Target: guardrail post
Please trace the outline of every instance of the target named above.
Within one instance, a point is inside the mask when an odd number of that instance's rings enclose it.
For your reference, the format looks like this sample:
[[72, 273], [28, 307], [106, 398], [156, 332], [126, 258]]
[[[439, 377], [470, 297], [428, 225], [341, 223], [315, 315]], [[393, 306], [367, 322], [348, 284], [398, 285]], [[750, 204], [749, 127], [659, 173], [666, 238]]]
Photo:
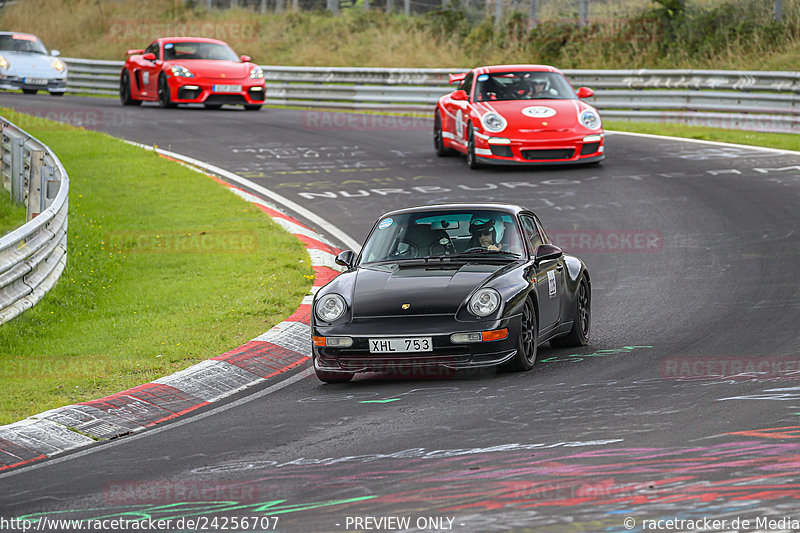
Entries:
[[11, 197], [14, 202], [18, 204], [22, 203], [24, 199], [23, 176], [24, 169], [22, 147], [25, 142], [23, 138], [14, 135], [10, 137], [11, 141], [10, 146], [11, 168]]
[[370, 4], [369, 0], [364, 0], [363, 4], [363, 8], [365, 12], [368, 12], [370, 9]]
[[539, 7], [538, 0], [530, 0], [529, 21], [529, 30], [538, 26], [538, 9]]
[[773, 7], [773, 14], [774, 20], [780, 22], [782, 18], [782, 0], [774, 0]]
[[27, 202], [27, 216], [26, 220], [30, 221], [41, 213], [44, 209], [42, 206], [43, 197], [42, 163], [44, 155], [42, 151], [30, 150], [29, 185], [29, 190]]
[[410, 15], [410, 0], [404, 0], [404, 13], [406, 16]]
[[60, 185], [60, 181], [57, 177], [55, 171], [55, 166], [42, 166], [40, 173], [42, 186], [41, 187], [42, 192], [41, 199], [41, 210], [43, 211], [52, 204], [58, 192]]
[[579, 22], [578, 20], [579, 27], [585, 27], [588, 23], [588, 0], [578, 0], [578, 14]]

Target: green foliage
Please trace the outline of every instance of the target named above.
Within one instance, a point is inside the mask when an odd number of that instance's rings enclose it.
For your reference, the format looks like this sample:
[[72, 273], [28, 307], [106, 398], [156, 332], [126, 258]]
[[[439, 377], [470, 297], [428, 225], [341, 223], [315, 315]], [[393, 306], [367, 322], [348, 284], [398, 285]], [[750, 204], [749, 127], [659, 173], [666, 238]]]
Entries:
[[26, 220], [26, 208], [22, 205], [15, 204], [11, 199], [10, 193], [0, 186], [0, 237], [24, 224]]

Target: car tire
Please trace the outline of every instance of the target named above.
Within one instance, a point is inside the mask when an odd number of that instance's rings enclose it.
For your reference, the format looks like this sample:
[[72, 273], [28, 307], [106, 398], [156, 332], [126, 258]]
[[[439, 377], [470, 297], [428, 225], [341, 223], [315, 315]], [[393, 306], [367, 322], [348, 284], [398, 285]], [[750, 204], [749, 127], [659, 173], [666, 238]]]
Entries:
[[572, 328], [568, 334], [550, 341], [551, 346], [557, 348], [585, 346], [588, 342], [590, 332], [591, 318], [591, 296], [588, 283], [583, 275], [579, 281], [578, 288], [576, 294], [576, 305]]
[[314, 368], [315, 372], [318, 378], [322, 381], [328, 383], [345, 383], [350, 381], [354, 377], [354, 373], [347, 373], [331, 372]]
[[517, 372], [530, 370], [535, 364], [537, 356], [538, 332], [538, 323], [534, 305], [530, 298], [526, 298], [522, 311], [520, 322], [520, 328], [517, 345], [517, 351], [513, 358], [502, 366], [503, 370]]
[[33, 89], [23, 88], [22, 91], [25, 94], [37, 94], [38, 90], [37, 89]]
[[217, 110], [221, 109], [223, 104], [204, 104], [204, 108], [206, 109], [213, 110]]
[[158, 86], [158, 99], [160, 107], [165, 108], [172, 108], [177, 106], [171, 100], [169, 88], [166, 77], [162, 74], [159, 79]]
[[258, 104], [245, 104], [243, 109], [250, 111], [258, 111], [261, 109], [262, 105]]
[[434, 124], [434, 144], [435, 152], [438, 157], [445, 157], [453, 154], [453, 150], [445, 147], [443, 140], [443, 132], [441, 115], [438, 108], [435, 113]]
[[59, 97], [64, 96], [65, 92], [63, 91], [59, 92], [50, 92], [49, 94], [52, 96]]
[[467, 160], [467, 164], [470, 169], [477, 169], [481, 166], [478, 162], [475, 153], [475, 145], [473, 129], [471, 123], [469, 127], [467, 152], [466, 156]]
[[131, 94], [130, 77], [128, 71], [124, 70], [120, 78], [120, 100], [122, 105], [129, 106], [141, 105], [141, 100], [137, 100], [132, 98]]

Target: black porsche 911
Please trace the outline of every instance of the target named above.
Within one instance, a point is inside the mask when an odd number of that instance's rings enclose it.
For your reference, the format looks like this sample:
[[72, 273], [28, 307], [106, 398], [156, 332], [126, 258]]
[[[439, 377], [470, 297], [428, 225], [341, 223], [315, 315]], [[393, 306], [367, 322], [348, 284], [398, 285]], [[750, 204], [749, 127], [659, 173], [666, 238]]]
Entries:
[[586, 345], [590, 330], [591, 281], [583, 261], [553, 246], [535, 213], [517, 205], [489, 204], [448, 204], [401, 209], [379, 217], [359, 254], [349, 250], [339, 253], [335, 262], [348, 268], [315, 294], [312, 316], [313, 363], [318, 378], [326, 382], [346, 382], [359, 372], [395, 372], [403, 369], [432, 367], [453, 369], [498, 365], [512, 371], [530, 370], [536, 361], [538, 345], [548, 341], [558, 347]]

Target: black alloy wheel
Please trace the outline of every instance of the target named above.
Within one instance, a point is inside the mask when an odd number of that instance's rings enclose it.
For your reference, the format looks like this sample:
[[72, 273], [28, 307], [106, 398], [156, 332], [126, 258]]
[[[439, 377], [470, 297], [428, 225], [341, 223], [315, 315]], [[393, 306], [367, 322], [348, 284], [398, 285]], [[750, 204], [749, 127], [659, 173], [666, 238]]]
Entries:
[[514, 357], [503, 366], [503, 368], [512, 371], [526, 371], [531, 369], [534, 365], [537, 358], [538, 330], [538, 322], [533, 304], [530, 299], [526, 299], [522, 310], [517, 347], [517, 352]]
[[177, 106], [171, 100], [168, 83], [166, 77], [162, 74], [159, 79], [158, 88], [158, 95], [159, 105], [163, 108], [171, 108]]

